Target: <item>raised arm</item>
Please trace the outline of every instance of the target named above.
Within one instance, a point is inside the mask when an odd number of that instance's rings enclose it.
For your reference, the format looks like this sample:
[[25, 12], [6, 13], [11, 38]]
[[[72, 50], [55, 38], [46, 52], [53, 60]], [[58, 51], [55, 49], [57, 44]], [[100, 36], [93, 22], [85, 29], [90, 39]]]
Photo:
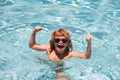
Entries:
[[91, 57], [91, 36], [89, 35], [87, 35], [86, 38], [88, 45], [87, 44], [87, 49], [85, 53], [85, 58], [87, 58], [87, 59]]
[[47, 49], [49, 45], [47, 44], [36, 44], [36, 38], [35, 40], [36, 36], [36, 33], [41, 30], [43, 29], [39, 26], [36, 26], [32, 32], [29, 42], [29, 47], [31, 47], [33, 49], [38, 50], [42, 50], [40, 51], [44, 50], [48, 50]]
[[72, 57], [76, 57], [80, 58], [89, 59], [91, 56], [91, 37], [92, 36], [88, 35], [86, 36], [86, 40], [88, 44], [87, 43], [87, 48], [85, 53], [81, 53], [73, 52], [71, 53]]

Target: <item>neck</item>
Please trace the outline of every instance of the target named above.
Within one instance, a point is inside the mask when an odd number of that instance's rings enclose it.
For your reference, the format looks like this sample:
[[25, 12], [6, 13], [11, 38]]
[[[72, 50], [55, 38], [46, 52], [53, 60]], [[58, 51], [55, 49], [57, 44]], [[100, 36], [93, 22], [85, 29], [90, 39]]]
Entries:
[[64, 52], [66, 51], [60, 53], [56, 51], [55, 52], [55, 53], [60, 60], [64, 59], [68, 54], [68, 52]]
[[55, 51], [56, 55], [64, 55], [65, 53], [66, 52], [61, 52]]
[[65, 53], [64, 52], [58, 53], [60, 52], [55, 51], [55, 53], [60, 60], [61, 60], [65, 57]]

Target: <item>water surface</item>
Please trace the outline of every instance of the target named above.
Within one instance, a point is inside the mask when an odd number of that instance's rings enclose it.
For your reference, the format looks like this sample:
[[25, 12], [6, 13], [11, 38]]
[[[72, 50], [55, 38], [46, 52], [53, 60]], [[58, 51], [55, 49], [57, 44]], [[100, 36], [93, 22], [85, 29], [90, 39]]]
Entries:
[[[77, 59], [73, 58], [64, 62], [66, 63], [65, 67], [69, 67], [69, 68], [65, 70], [66, 74], [70, 76], [72, 80], [120, 80], [120, 35], [119, 37], [120, 31], [120, 0], [1, 0], [0, 3], [0, 80], [54, 80], [55, 76], [55, 72], [51, 69], [51, 66], [44, 62], [49, 60], [45, 52], [41, 52], [30, 49], [28, 45], [30, 36], [32, 31], [36, 25], [38, 25], [42, 26], [43, 30], [37, 34], [37, 40], [36, 38], [37, 43], [43, 43], [41, 44], [49, 43], [49, 40], [51, 32], [55, 29], [60, 27], [61, 28], [66, 28], [70, 31], [74, 50], [78, 52], [85, 52], [87, 44], [85, 38], [86, 34], [91, 34], [92, 38], [92, 55], [90, 59], [89, 60], [81, 59]], [[36, 56], [38, 56], [42, 59], [40, 60], [37, 59]]]

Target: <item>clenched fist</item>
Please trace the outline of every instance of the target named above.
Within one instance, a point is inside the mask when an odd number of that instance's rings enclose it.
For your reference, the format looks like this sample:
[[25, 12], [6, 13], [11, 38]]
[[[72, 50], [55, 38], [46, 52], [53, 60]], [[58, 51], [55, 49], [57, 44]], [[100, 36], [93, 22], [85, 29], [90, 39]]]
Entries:
[[88, 42], [91, 41], [91, 36], [90, 35], [86, 35], [86, 39]]
[[36, 31], [38, 31], [42, 30], [42, 27], [41, 26], [37, 26], [33, 29]]

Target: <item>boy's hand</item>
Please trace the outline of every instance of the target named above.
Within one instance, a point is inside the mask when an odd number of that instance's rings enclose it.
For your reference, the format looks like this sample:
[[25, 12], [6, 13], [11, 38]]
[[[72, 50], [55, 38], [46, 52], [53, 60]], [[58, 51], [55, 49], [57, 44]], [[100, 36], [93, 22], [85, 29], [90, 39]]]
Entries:
[[88, 42], [91, 41], [91, 36], [90, 35], [86, 35], [86, 39]]
[[42, 27], [40, 26], [36, 26], [34, 30], [37, 31], [43, 30], [42, 29]]

